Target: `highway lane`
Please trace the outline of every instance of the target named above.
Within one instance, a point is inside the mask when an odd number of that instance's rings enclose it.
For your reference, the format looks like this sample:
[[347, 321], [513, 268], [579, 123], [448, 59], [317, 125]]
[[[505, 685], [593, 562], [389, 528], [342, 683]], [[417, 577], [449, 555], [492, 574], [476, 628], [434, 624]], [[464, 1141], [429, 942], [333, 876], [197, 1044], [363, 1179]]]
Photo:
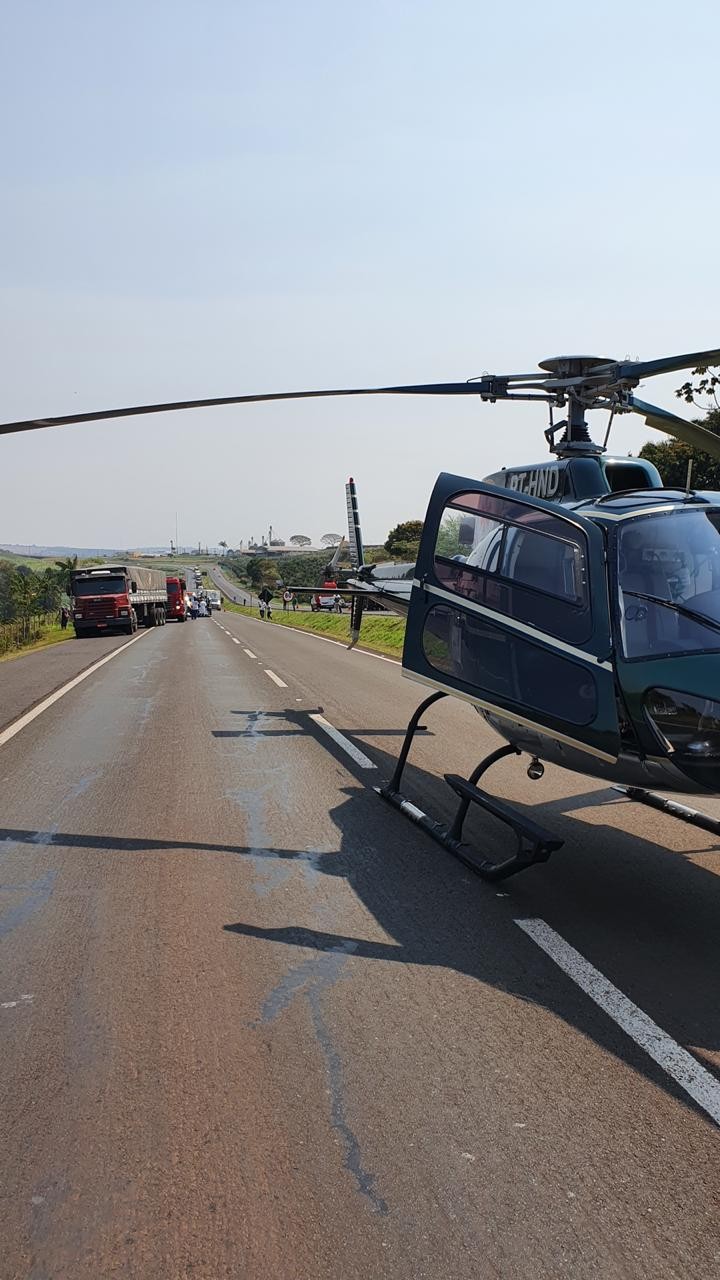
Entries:
[[67, 640], [52, 646], [5, 660], [0, 666], [0, 730], [103, 657], [121, 647], [129, 638], [125, 635], [110, 635], [78, 638], [71, 634]]
[[233, 602], [240, 604], [249, 599], [249, 592], [241, 588], [237, 582], [224, 573], [219, 566], [213, 566], [208, 569], [208, 575], [216, 587]]
[[[631, 983], [635, 999], [682, 1042], [698, 1050], [705, 1061], [720, 1069], [720, 1002], [714, 977], [720, 957], [716, 925], [720, 908], [720, 842], [704, 832], [621, 798], [611, 787], [549, 766], [542, 781], [530, 782], [526, 775], [527, 761], [510, 759], [497, 764], [487, 778], [487, 787], [518, 805], [565, 840], [565, 847], [548, 862], [500, 886], [518, 915], [542, 915], [626, 991]], [[387, 659], [346, 649], [330, 641], [226, 612], [222, 625], [258, 644], [279, 671], [288, 665], [301, 677], [308, 694], [317, 680], [316, 668], [321, 661], [329, 714], [336, 724], [368, 747], [388, 778], [408, 719], [427, 691], [419, 684], [400, 678], [399, 667]], [[405, 779], [408, 797], [441, 818], [451, 818], [454, 798], [442, 779], [443, 772], [469, 773], [482, 757], [501, 741], [471, 708], [450, 698], [426, 713], [427, 735], [417, 735]], [[508, 852], [508, 834], [487, 816], [471, 812], [466, 830], [481, 849], [499, 858]], [[720, 819], [720, 800], [686, 797], [687, 802]]]
[[[249, 604], [250, 600], [257, 604], [257, 595], [246, 588], [241, 587], [237, 580], [225, 573], [220, 566], [215, 565], [208, 569], [208, 576], [217, 589], [231, 601], [238, 604]], [[298, 611], [306, 611], [310, 609], [308, 594], [298, 597]], [[275, 607], [282, 609], [280, 597], [282, 593], [278, 590]]]
[[[150, 632], [37, 718], [0, 751], [3, 802], [0, 841], [0, 1028], [3, 1277], [192, 1276], [306, 1277], [715, 1276], [718, 1270], [717, 1127], [514, 923], [519, 916], [543, 916], [669, 1032], [711, 1063], [720, 1043], [716, 994], [718, 890], [706, 836], [611, 798], [607, 790], [553, 770], [533, 790], [518, 767], [496, 769], [501, 792], [527, 804], [536, 795], [572, 848], [503, 889], [484, 885], [381, 803], [371, 786], [386, 769], [421, 690], [402, 680], [396, 665], [227, 612], [191, 625]], [[409, 786], [439, 809], [444, 768], [471, 767], [493, 737], [467, 706], [439, 705], [417, 749]], [[342, 730], [377, 769], [352, 758], [311, 714]]]

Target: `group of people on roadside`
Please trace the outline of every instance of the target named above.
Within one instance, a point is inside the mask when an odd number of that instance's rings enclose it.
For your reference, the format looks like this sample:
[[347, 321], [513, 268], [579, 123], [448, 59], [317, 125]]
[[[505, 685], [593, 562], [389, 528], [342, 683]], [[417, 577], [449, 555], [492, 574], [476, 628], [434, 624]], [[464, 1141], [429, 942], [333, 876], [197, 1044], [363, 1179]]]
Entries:
[[207, 598], [203, 595], [198, 595], [194, 593], [188, 597], [187, 610], [192, 621], [199, 617], [206, 617], [210, 616], [210, 608]]

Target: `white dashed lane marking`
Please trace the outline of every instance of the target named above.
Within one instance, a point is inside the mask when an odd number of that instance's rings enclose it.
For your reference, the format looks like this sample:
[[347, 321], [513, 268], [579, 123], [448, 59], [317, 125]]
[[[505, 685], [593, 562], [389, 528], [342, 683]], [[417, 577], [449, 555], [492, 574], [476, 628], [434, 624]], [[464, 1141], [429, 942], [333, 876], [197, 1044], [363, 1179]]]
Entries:
[[239, 645], [240, 643], [240, 641], [236, 638], [231, 636], [232, 642]]
[[287, 684], [270, 669], [265, 669], [265, 673], [278, 687], [283, 688], [288, 688]]
[[369, 769], [376, 769], [375, 764], [358, 748], [319, 713], [310, 713], [310, 719], [317, 725], [362, 768]]
[[674, 1040], [541, 918], [515, 919], [516, 924], [642, 1049], [720, 1126], [720, 1081]]
[[256, 656], [253, 652], [246, 648], [244, 648], [243, 651], [247, 656], [255, 660], [256, 660]]

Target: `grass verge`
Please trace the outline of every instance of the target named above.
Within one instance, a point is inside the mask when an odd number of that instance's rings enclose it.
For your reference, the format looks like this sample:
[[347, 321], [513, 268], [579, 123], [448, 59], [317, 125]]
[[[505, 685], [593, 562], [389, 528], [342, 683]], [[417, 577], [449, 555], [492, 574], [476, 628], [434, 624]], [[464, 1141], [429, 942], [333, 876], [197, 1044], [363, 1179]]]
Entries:
[[[359, 645], [363, 648], [401, 659], [405, 630], [405, 618], [392, 615], [377, 614], [363, 617]], [[350, 635], [349, 614], [340, 615], [329, 613], [283, 612], [281, 605], [278, 609], [273, 607], [272, 624], [301, 629], [349, 643]], [[224, 609], [258, 619], [258, 609], [238, 605], [224, 599]]]
[[74, 631], [71, 625], [63, 631], [59, 624], [44, 629], [42, 635], [31, 644], [12, 649], [0, 655], [0, 662], [8, 661], [62, 642], [74, 637]]

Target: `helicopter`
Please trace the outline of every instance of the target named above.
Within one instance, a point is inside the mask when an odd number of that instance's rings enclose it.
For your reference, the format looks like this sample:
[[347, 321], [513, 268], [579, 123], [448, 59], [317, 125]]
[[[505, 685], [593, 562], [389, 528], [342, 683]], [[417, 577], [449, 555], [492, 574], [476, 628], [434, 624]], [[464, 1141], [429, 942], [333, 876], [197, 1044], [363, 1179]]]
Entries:
[[[550, 424], [544, 433], [552, 460], [495, 472], [482, 481], [451, 474], [439, 476], [428, 504], [416, 565], [365, 565], [354, 481], [347, 488], [349, 538], [353, 571], [341, 588], [352, 592], [351, 645], [356, 640], [365, 601], [375, 598], [407, 611], [402, 674], [432, 690], [411, 718], [392, 779], [377, 789], [380, 795], [483, 878], [496, 882], [547, 859], [563, 842], [514, 807], [476, 785], [491, 766], [508, 755], [529, 755], [528, 778], [541, 779], [546, 762], [611, 783], [628, 796], [719, 834], [720, 823], [694, 809], [657, 795], [651, 787], [682, 794], [720, 795], [720, 493], [693, 491], [689, 471], [685, 490], [665, 489], [657, 469], [645, 459], [606, 456], [613, 418], [633, 411], [648, 424], [720, 459], [720, 438], [702, 427], [634, 396], [641, 379], [683, 369], [704, 369], [720, 363], [720, 349], [644, 361], [619, 361], [591, 356], [563, 356], [542, 361], [532, 374], [484, 375], [468, 382], [259, 394], [139, 406], [3, 424], [0, 434], [196, 407], [353, 395], [476, 395], [482, 402], [541, 401], [549, 406]], [[429, 707], [448, 695], [471, 703], [504, 741], [466, 778], [448, 773], [443, 776], [458, 802], [451, 824], [435, 821], [407, 799], [400, 788], [412, 742]], [[500, 863], [486, 858], [463, 842], [463, 825], [473, 803], [512, 829], [518, 848]], [[587, 411], [606, 410], [610, 417], [602, 446], [593, 441], [586, 422]], [[565, 419], [554, 421], [556, 409], [567, 410]]]

